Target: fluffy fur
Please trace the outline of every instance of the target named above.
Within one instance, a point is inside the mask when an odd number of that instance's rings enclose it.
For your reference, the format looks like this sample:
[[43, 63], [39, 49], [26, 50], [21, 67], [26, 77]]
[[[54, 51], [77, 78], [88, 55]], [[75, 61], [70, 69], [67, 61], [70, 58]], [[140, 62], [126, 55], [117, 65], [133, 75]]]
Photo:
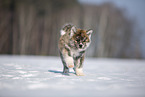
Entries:
[[63, 69], [63, 73], [69, 73], [69, 68], [73, 68], [76, 74], [76, 75], [80, 76], [84, 75], [83, 72], [83, 64], [85, 52], [86, 50], [89, 46], [91, 42], [91, 35], [93, 31], [91, 30], [84, 30], [76, 28], [73, 24], [67, 24], [61, 29], [60, 33], [61, 31], [61, 37], [60, 37], [58, 45], [61, 59], [64, 67]]

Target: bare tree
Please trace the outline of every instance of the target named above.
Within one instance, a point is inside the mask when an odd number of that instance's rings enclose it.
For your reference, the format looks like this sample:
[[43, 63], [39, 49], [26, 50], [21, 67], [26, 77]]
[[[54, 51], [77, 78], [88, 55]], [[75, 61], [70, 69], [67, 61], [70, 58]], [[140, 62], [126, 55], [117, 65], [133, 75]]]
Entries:
[[133, 33], [134, 35], [133, 28], [133, 24], [132, 20], [128, 20], [125, 16], [122, 10], [117, 8], [112, 4], [108, 3], [100, 5], [81, 5], [75, 0], [37, 0], [1, 0], [0, 9], [0, 53], [7, 54], [23, 54], [46, 55], [54, 55], [54, 56], [58, 55], [57, 45], [60, 33], [59, 32], [62, 26], [66, 23], [72, 23], [81, 28], [86, 30], [92, 28], [94, 31], [92, 38], [92, 43], [89, 48], [86, 55], [93, 57], [120, 57], [124, 58], [126, 57], [131, 58], [135, 57], [137, 58], [141, 58], [141, 49], [137, 46], [132, 46], [132, 41], [136, 44], [133, 38]]

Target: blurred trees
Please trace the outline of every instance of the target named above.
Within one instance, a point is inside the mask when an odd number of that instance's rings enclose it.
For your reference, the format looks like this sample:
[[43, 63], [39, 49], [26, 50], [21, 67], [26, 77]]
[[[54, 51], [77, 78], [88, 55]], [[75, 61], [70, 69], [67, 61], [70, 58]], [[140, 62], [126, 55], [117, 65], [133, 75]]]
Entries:
[[[92, 43], [86, 55], [94, 57], [116, 57], [139, 58], [141, 57], [141, 53], [140, 49], [136, 49], [136, 45], [131, 45], [131, 43], [136, 44], [133, 34], [133, 22], [125, 17], [122, 10], [119, 9], [108, 3], [107, 4], [99, 5], [93, 6], [95, 5], [81, 5], [75, 0], [0, 0], [0, 54], [22, 54], [45, 55], [58, 55], [57, 43], [60, 36], [60, 30], [62, 26], [66, 23], [72, 23], [79, 27], [83, 29], [93, 29], [94, 31], [92, 38]], [[139, 43], [138, 46], [139, 48]]]

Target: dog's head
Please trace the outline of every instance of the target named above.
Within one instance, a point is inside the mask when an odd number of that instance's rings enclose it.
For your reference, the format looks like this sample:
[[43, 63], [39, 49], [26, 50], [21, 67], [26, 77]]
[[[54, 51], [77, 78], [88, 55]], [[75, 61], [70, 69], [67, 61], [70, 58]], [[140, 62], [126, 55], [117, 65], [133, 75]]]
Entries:
[[75, 30], [77, 32], [73, 32], [72, 39], [71, 39], [73, 42], [76, 48], [81, 49], [86, 49], [89, 45], [91, 42], [91, 35], [93, 31], [91, 30], [86, 30], [88, 31], [84, 30], [79, 29]]

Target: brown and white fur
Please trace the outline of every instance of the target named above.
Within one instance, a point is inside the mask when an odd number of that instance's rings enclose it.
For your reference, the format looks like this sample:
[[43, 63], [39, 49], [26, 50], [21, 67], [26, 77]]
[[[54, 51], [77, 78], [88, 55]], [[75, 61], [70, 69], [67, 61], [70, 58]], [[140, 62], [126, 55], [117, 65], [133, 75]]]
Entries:
[[69, 68], [73, 68], [76, 74], [76, 75], [81, 76], [85, 75], [83, 73], [83, 64], [85, 52], [86, 50], [89, 46], [91, 42], [91, 35], [93, 31], [91, 30], [87, 30], [77, 29], [74, 25], [70, 24], [66, 24], [61, 30], [61, 37], [60, 37], [58, 45], [59, 49], [60, 56], [63, 64], [63, 73], [68, 74], [69, 72]]

